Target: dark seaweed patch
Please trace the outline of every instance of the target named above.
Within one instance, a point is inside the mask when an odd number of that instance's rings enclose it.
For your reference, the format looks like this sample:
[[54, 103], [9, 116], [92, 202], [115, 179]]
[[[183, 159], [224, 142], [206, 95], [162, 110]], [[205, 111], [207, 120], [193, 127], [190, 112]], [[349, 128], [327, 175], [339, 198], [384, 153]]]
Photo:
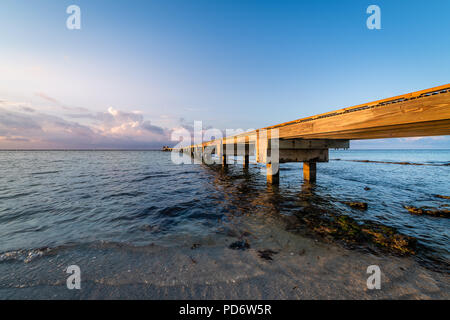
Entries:
[[361, 210], [367, 210], [368, 208], [368, 204], [364, 202], [354, 202], [346, 201], [348, 202], [343, 202], [347, 205], [353, 208]]
[[341, 242], [350, 247], [356, 247], [373, 250], [377, 248], [395, 254], [402, 255], [415, 254], [417, 241], [415, 238], [400, 233], [394, 228], [371, 222], [365, 222], [359, 223], [354, 219], [346, 215], [335, 215], [330, 213], [326, 216], [318, 212], [308, 210], [297, 216], [299, 219], [295, 225], [289, 226], [289, 230], [304, 230], [315, 235], [318, 235], [325, 240]]
[[446, 209], [427, 208], [423, 207], [422, 208], [410, 206], [405, 206], [403, 207], [411, 213], [411, 214], [418, 215], [423, 215], [435, 217], [450, 218], [450, 210]]
[[273, 255], [278, 253], [277, 251], [269, 250], [271, 249], [267, 249], [265, 250], [259, 250], [258, 253], [259, 257], [265, 260], [272, 261], [273, 259], [272, 257]]
[[229, 248], [233, 250], [246, 250], [250, 248], [250, 245], [247, 240], [242, 240], [234, 242], [228, 246], [230, 247]]

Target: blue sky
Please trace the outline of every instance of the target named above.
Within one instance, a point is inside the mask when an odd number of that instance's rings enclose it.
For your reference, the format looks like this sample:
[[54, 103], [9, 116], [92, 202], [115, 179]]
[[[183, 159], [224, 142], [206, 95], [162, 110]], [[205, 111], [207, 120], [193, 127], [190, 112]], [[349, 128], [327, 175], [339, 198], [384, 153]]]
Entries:
[[[171, 128], [192, 126], [194, 120], [202, 120], [205, 127], [228, 128], [258, 128], [387, 97], [444, 84], [450, 82], [450, 37], [449, 1], [279, 1], [249, 0], [107, 1], [1, 0], [0, 8], [0, 148], [53, 147], [81, 148], [100, 147], [114, 148], [157, 147], [168, 142]], [[400, 139], [352, 142], [352, 147], [405, 148], [450, 148], [450, 137]], [[366, 7], [376, 3], [381, 9], [382, 30], [369, 30], [366, 26]], [[66, 8], [73, 3], [81, 8], [81, 30], [67, 30], [66, 25]]]

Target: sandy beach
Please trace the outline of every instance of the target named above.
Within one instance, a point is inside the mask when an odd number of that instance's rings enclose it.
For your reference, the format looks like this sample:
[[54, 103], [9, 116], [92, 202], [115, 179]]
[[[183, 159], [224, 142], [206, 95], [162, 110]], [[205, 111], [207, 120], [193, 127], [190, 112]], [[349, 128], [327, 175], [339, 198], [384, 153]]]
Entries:
[[[421, 266], [414, 259], [390, 256], [380, 256], [343, 248], [336, 245], [326, 244], [280, 230], [273, 229], [266, 239], [254, 240], [248, 250], [232, 250], [228, 246], [237, 239], [228, 237], [217, 239], [184, 239], [185, 246], [170, 248], [155, 246], [136, 247], [113, 243], [103, 243], [93, 244], [76, 251], [68, 247], [55, 249], [29, 262], [15, 261], [15, 277], [2, 272], [0, 278], [2, 285], [0, 295], [2, 299], [214, 299], [450, 299], [450, 282], [447, 274], [432, 271]], [[69, 261], [76, 261], [82, 271], [82, 290], [67, 290], [65, 268]], [[382, 271], [381, 290], [368, 290], [366, 283], [369, 276], [366, 272], [368, 265], [378, 265]], [[273, 260], [262, 259], [259, 251], [268, 249], [278, 252], [270, 255]], [[41, 270], [56, 270], [43, 274]]]

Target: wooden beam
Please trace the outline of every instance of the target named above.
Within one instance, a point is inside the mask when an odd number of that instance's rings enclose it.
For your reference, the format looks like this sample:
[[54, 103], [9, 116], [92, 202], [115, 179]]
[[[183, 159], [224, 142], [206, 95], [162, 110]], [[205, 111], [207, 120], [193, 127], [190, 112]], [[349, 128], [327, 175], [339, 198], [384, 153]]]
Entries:
[[305, 161], [307, 162], [303, 162], [303, 175], [304, 181], [309, 182], [316, 182], [316, 162], [311, 162]]
[[256, 161], [259, 163], [268, 163], [275, 162], [279, 163], [279, 146], [278, 131], [273, 132], [264, 130], [257, 132], [257, 138], [255, 148]]
[[227, 162], [226, 145], [224, 144], [220, 144], [218, 145], [217, 146], [217, 152], [219, 159], [220, 162], [224, 168], [227, 167], [228, 163]]
[[340, 148], [344, 149], [349, 148], [350, 145], [349, 140], [335, 139], [337, 140], [327, 139], [280, 139], [279, 144], [279, 149], [327, 149], [332, 148], [336, 149]]
[[[436, 136], [446, 135], [450, 135], [450, 120], [441, 120], [439, 121], [423, 122], [414, 124], [390, 126], [371, 128], [366, 128], [342, 131], [343, 132], [336, 132], [332, 133], [332, 137], [336, 139], [347, 139], [356, 140], [377, 139], [396, 138], [409, 137]], [[306, 138], [329, 138], [331, 133], [318, 133], [313, 135], [305, 135]]]
[[[374, 128], [379, 128], [389, 126], [399, 126], [432, 121], [446, 120], [450, 120], [450, 84], [443, 86], [386, 99], [342, 109], [311, 117], [297, 120], [266, 128], [265, 129], [279, 128], [280, 132], [280, 138], [292, 136], [305, 136], [317, 134], [317, 133], [328, 134], [327, 138], [334, 138], [333, 133], [351, 130]], [[426, 135], [427, 131], [416, 133]]]
[[279, 182], [279, 164], [277, 163], [268, 163], [266, 166], [266, 174], [267, 182], [271, 184], [278, 184]]
[[310, 161], [319, 162], [329, 162], [329, 154], [328, 149], [279, 149], [279, 163], [298, 162], [312, 162]]
[[209, 146], [206, 146], [202, 147], [202, 153], [203, 163], [210, 165], [214, 163], [213, 159], [212, 158], [212, 152], [214, 148], [215, 147]]
[[238, 156], [251, 155], [255, 155], [256, 149], [256, 148], [255, 144], [241, 144], [237, 143], [239, 144], [226, 144], [226, 152], [228, 156]]
[[243, 168], [248, 168], [249, 166], [249, 155], [244, 155], [243, 160]]

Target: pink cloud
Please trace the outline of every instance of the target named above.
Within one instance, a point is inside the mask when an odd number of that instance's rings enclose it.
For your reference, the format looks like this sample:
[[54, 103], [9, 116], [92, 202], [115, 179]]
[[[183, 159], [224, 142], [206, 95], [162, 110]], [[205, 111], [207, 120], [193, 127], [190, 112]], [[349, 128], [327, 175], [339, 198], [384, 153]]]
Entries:
[[69, 120], [62, 117], [36, 111], [30, 107], [24, 108], [9, 108], [0, 106], [0, 149], [73, 148], [116, 148], [123, 149], [127, 148], [134, 149], [157, 148], [170, 143], [170, 130], [152, 124], [149, 120], [145, 120], [142, 114], [135, 112], [126, 112], [110, 107], [107, 112], [93, 113], [87, 112], [82, 114], [68, 115]]

